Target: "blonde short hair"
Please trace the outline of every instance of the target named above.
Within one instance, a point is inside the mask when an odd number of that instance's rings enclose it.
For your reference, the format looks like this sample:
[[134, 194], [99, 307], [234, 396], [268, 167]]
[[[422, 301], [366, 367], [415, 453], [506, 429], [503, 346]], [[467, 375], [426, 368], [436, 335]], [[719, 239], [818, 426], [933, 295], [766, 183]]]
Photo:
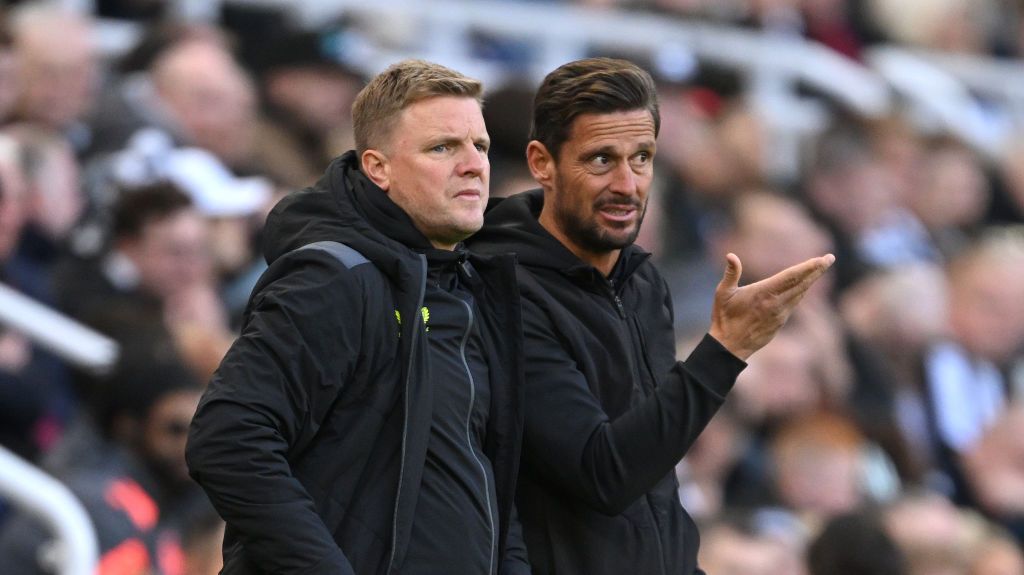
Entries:
[[482, 103], [482, 85], [480, 81], [438, 64], [421, 60], [410, 59], [393, 64], [372, 79], [357, 95], [352, 108], [352, 118], [356, 149], [360, 155], [368, 149], [381, 147], [383, 142], [390, 134], [402, 110], [417, 101], [440, 96], [456, 96], [473, 98]]

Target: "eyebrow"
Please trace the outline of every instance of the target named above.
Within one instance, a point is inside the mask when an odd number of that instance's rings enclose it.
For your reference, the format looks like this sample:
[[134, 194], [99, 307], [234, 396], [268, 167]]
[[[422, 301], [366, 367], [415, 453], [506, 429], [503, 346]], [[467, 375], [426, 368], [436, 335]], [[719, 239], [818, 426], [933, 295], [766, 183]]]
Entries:
[[[581, 151], [580, 158], [588, 158], [597, 155], [608, 155], [612, 156], [616, 155], [616, 146], [609, 144], [596, 148], [586, 149]], [[653, 139], [648, 141], [641, 142], [635, 151], [625, 155], [630, 156], [639, 152], [649, 152], [656, 149], [656, 143]]]

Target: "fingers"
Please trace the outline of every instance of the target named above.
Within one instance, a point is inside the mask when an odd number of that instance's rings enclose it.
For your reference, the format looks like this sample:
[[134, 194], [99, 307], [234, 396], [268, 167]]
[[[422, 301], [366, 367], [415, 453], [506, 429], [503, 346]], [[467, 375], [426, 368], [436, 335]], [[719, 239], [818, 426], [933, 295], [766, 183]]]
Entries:
[[778, 294], [794, 290], [800, 291], [808, 288], [830, 268], [835, 258], [831, 253], [824, 256], [810, 259], [790, 267], [765, 280], [765, 284]]
[[726, 254], [726, 267], [719, 285], [719, 289], [731, 290], [737, 288], [742, 272], [742, 264], [738, 257], [732, 253]]

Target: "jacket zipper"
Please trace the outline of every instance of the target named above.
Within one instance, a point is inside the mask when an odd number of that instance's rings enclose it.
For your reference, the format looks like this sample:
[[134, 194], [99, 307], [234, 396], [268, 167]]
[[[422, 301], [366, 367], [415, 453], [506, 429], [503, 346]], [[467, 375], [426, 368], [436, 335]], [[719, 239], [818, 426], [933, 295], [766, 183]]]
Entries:
[[[632, 326], [627, 322], [627, 332], [634, 344], [633, 349], [637, 356], [634, 362], [636, 368], [634, 377], [638, 378], [638, 384], [643, 390], [643, 365], [649, 365], [638, 325]], [[667, 569], [665, 561], [664, 547], [660, 537], [659, 525], [649, 493], [645, 493], [643, 497], [655, 536], [655, 540], [658, 553], [660, 572], [666, 575]], [[626, 320], [627, 316], [621, 299], [617, 292], [614, 282], [606, 279], [605, 283], [614, 302], [621, 319]], [[632, 328], [636, 329], [635, 334]]]
[[420, 286], [416, 305], [413, 309], [417, 311], [411, 315], [415, 319], [409, 323], [413, 326], [410, 341], [410, 348], [404, 394], [404, 405], [401, 460], [398, 484], [393, 515], [392, 538], [392, 547], [387, 572], [392, 572], [397, 552], [398, 542], [397, 534], [398, 518], [406, 461], [406, 455], [409, 415], [409, 391], [419, 331], [418, 325], [421, 320], [418, 310], [422, 307], [425, 293], [427, 270], [427, 263], [426, 258], [422, 253], [419, 257], [421, 265], [420, 274]]
[[616, 287], [612, 281], [605, 278], [603, 281], [610, 297], [615, 305], [618, 313], [621, 319], [626, 319], [627, 316], [622, 302], [616, 290]]
[[470, 335], [474, 322], [474, 315], [471, 307], [465, 300], [458, 300], [466, 307], [469, 321], [460, 345], [460, 356], [468, 377], [470, 389], [470, 398], [466, 421], [466, 430], [467, 444], [474, 459], [480, 468], [484, 482], [484, 491], [488, 520], [491, 532], [491, 543], [489, 557], [489, 574], [493, 574], [495, 562], [496, 533], [491, 503], [486, 469], [473, 447], [470, 430], [472, 411], [475, 400], [475, 382], [467, 361], [465, 353], [466, 344]]

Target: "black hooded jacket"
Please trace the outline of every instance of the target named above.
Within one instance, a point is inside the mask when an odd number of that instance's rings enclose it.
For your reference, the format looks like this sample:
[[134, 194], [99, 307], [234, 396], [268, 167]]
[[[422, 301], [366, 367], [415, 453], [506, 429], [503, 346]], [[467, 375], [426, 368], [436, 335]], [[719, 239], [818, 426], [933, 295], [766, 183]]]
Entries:
[[[274, 573], [387, 574], [401, 573], [423, 469], [432, 411], [429, 356], [420, 311], [424, 297], [429, 243], [400, 208], [358, 171], [353, 151], [335, 160], [317, 185], [283, 199], [267, 218], [265, 255], [270, 267], [255, 287], [246, 310], [242, 333], [222, 362], [203, 397], [191, 427], [186, 457], [191, 471], [227, 523], [224, 573]], [[523, 377], [519, 303], [511, 256], [468, 257], [480, 280], [476, 297], [492, 378], [485, 452], [493, 467], [498, 512], [499, 556], [505, 559], [502, 572], [515, 572], [509, 537], [522, 422], [519, 408]], [[343, 250], [325, 251], [323, 242], [341, 242]]]
[[696, 574], [697, 530], [678, 500], [675, 466], [717, 410], [745, 364], [707, 335], [685, 362], [676, 362], [671, 301], [668, 286], [640, 248], [633, 246], [623, 249], [616, 267], [608, 278], [573, 254], [538, 223], [544, 195], [538, 190], [491, 203], [483, 230], [473, 237], [470, 246], [480, 253], [517, 253], [527, 362], [523, 460], [517, 504], [534, 574]]

